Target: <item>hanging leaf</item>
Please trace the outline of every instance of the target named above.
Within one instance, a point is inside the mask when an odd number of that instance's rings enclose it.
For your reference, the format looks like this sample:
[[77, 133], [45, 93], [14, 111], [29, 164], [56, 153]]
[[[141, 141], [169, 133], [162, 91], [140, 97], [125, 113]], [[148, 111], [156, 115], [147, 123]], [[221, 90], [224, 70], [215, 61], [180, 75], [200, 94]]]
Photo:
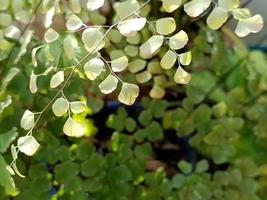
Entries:
[[124, 19], [126, 17], [131, 13], [137, 12], [135, 11], [139, 9], [137, 8], [140, 8], [140, 5], [137, 0], [125, 0], [127, 1], [119, 2], [115, 2], [113, 6], [116, 12], [116, 13], [120, 19]]
[[258, 15], [254, 15], [254, 16], [247, 19], [243, 19], [239, 21], [237, 26], [235, 30], [235, 33], [240, 37], [244, 37], [251, 33], [258, 33], [261, 29], [262, 31], [263, 25], [263, 20], [262, 16]]
[[125, 20], [119, 23], [118, 26], [119, 32], [126, 37], [133, 36], [139, 31], [143, 29], [146, 23], [146, 18], [135, 18], [131, 19]]
[[77, 102], [72, 102], [71, 101], [70, 106], [72, 113], [77, 114], [81, 113], [85, 111], [86, 106], [84, 102], [76, 101]]
[[110, 75], [106, 77], [106, 79], [102, 82], [100, 83], [99, 88], [102, 93], [107, 94], [111, 93], [117, 88], [118, 80], [114, 75], [110, 74]]
[[81, 19], [75, 15], [74, 14], [70, 16], [67, 20], [66, 25], [67, 29], [71, 31], [75, 31], [82, 27], [83, 25], [83, 23]]
[[45, 32], [44, 37], [46, 43], [51, 43], [55, 41], [59, 38], [59, 35], [54, 29], [50, 28]]
[[73, 59], [77, 56], [75, 55], [80, 52], [80, 47], [79, 47], [77, 39], [72, 35], [68, 35], [65, 39], [64, 37], [63, 44], [64, 52], [68, 59], [72, 60]]
[[37, 85], [36, 81], [37, 83], [37, 78], [38, 76], [33, 73], [35, 72], [32, 72], [30, 78], [29, 88], [31, 93], [36, 93], [38, 89]]
[[191, 1], [185, 4], [184, 6], [184, 10], [187, 14], [188, 15], [191, 17], [197, 17], [203, 13], [203, 12], [207, 10], [207, 9], [210, 5], [211, 4], [211, 0], [191, 0]]
[[44, 26], [46, 29], [51, 26], [52, 22], [53, 22], [53, 18], [55, 14], [55, 8], [56, 7], [52, 6], [45, 15], [44, 19], [43, 17], [43, 22]]
[[8, 38], [15, 39], [13, 40], [18, 40], [20, 38], [21, 34], [21, 33], [20, 29], [13, 25], [10, 25], [10, 26], [6, 28], [5, 32], [5, 36]]
[[221, 7], [228, 11], [232, 11], [234, 9], [239, 7], [240, 5], [240, 0], [218, 0], [218, 4], [220, 8]]
[[164, 55], [161, 60], [160, 64], [163, 69], [168, 69], [172, 68], [177, 60], [177, 55], [174, 51], [170, 50], [168, 50]]
[[250, 18], [252, 16], [250, 10], [245, 8], [236, 8], [238, 9], [234, 9], [232, 13], [234, 18], [234, 19], [239, 20], [244, 20]]
[[128, 83], [123, 83], [122, 88], [118, 97], [118, 100], [122, 103], [128, 105], [132, 105], [135, 101], [139, 94], [139, 87], [137, 85]]
[[58, 117], [62, 116], [68, 111], [69, 107], [69, 103], [65, 98], [61, 97], [59, 98], [53, 103], [52, 108], [53, 113]]
[[82, 125], [71, 118], [69, 117], [65, 124], [64, 123], [63, 130], [64, 134], [66, 134], [67, 136], [74, 137], [78, 137], [76, 138], [84, 136], [86, 130]]
[[38, 63], [37, 64], [36, 55], [37, 51], [45, 45], [42, 45], [34, 48], [33, 48], [31, 53], [32, 61], [33, 66], [36, 67]]
[[187, 72], [180, 66], [179, 66], [175, 74], [174, 79], [176, 83], [181, 84], [188, 84], [191, 80], [192, 79], [191, 75]]
[[191, 51], [190, 51], [183, 53], [179, 55], [179, 60], [181, 64], [186, 66], [190, 64], [192, 60], [192, 55]]
[[89, 80], [94, 80], [100, 75], [103, 70], [104, 66], [105, 66], [103, 61], [101, 59], [97, 58], [94, 58], [90, 60], [84, 65], [84, 71], [86, 75]]
[[23, 115], [20, 122], [21, 128], [22, 128], [26, 130], [30, 130], [34, 125], [35, 120], [34, 119], [34, 113], [30, 112], [32, 111], [26, 110]]
[[111, 60], [111, 65], [113, 72], [120, 72], [126, 69], [128, 65], [128, 58], [125, 56], [123, 56], [119, 58], [112, 61]]
[[171, 13], [179, 8], [182, 4], [182, 0], [160, 0], [162, 1], [162, 5], [164, 10], [169, 13]]
[[181, 30], [181, 31], [174, 35], [175, 36], [170, 37], [169, 41], [169, 45], [171, 49], [176, 50], [177, 50], [181, 49], [185, 47], [189, 40], [187, 33], [185, 31]]
[[176, 24], [174, 18], [170, 17], [165, 17], [167, 18], [163, 18], [156, 21], [156, 28], [157, 32], [161, 35], [167, 35], [174, 32], [176, 28]]
[[217, 7], [212, 10], [212, 11], [209, 15], [207, 19], [207, 24], [211, 29], [216, 30], [218, 29], [227, 21], [228, 17], [228, 11], [223, 8], [219, 7]]
[[70, 6], [73, 12], [76, 13], [80, 13], [81, 11], [81, 9], [80, 0], [70, 0], [69, 3], [70, 1]]
[[50, 81], [50, 86], [51, 88], [55, 88], [59, 86], [60, 84], [64, 82], [64, 71], [58, 71], [57, 73], [53, 75]]
[[36, 153], [36, 152], [39, 148], [40, 145], [33, 136], [23, 136], [25, 137], [20, 137], [18, 140], [17, 146], [18, 146], [19, 151], [29, 156], [31, 156]]
[[88, 52], [92, 53], [93, 51], [96, 52], [103, 48], [105, 44], [102, 33], [96, 28], [87, 28], [84, 32], [83, 30], [82, 39], [83, 43], [85, 44], [85, 48], [86, 48]]
[[51, 46], [47, 45], [44, 47], [44, 51], [45, 57], [48, 59], [46, 60], [52, 61], [56, 60], [55, 59], [53, 55], [50, 51], [50, 47]]
[[164, 36], [158, 35], [153, 35], [151, 38], [142, 45], [140, 47], [140, 56], [145, 59], [151, 58], [162, 45], [164, 40]]
[[17, 167], [17, 165], [15, 161], [12, 165], [12, 167], [15, 172], [19, 177], [24, 178], [26, 177], [20, 173]]
[[87, 6], [88, 10], [93, 11], [98, 9], [103, 6], [105, 1], [103, 0], [87, 0]]
[[161, 99], [165, 96], [165, 92], [166, 93], [164, 89], [156, 84], [154, 84], [149, 94], [151, 98], [157, 99]]

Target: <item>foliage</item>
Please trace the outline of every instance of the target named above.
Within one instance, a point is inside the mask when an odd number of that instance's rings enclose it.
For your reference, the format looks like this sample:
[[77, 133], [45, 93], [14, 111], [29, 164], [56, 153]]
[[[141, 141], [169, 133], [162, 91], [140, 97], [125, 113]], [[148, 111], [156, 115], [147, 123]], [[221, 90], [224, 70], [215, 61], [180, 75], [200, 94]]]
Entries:
[[[191, 200], [204, 199], [265, 199], [266, 171], [265, 142], [267, 129], [264, 121], [266, 113], [266, 58], [263, 53], [255, 51], [249, 52], [226, 31], [222, 34], [207, 29], [200, 19], [208, 13], [207, 24], [211, 29], [219, 29], [227, 20], [230, 12], [238, 22], [235, 33], [241, 37], [260, 31], [263, 23], [260, 15], [252, 16], [247, 9], [239, 8], [239, 1], [218, 0], [218, 3], [210, 0], [174, 1], [144, 1], [128, 0], [120, 2], [99, 0], [89, 0], [82, 2], [75, 0], [66, 1], [4, 0], [0, 6], [0, 49], [1, 75], [0, 94], [0, 199], [55, 199], [117, 199], [169, 199]], [[44, 29], [42, 39], [38, 38], [38, 31], [30, 26], [40, 18]], [[132, 105], [137, 102], [132, 108], [121, 105], [111, 113], [109, 104], [115, 99], [126, 105]], [[234, 48], [227, 48], [225, 36], [237, 43]], [[53, 26], [55, 19], [63, 21], [64, 28]], [[177, 156], [170, 159], [160, 155], [165, 151]], [[190, 21], [189, 17], [199, 17], [199, 22]], [[149, 96], [153, 99], [161, 99], [166, 96], [166, 100], [152, 100], [143, 96]], [[187, 86], [177, 88], [177, 83]], [[191, 75], [187, 66], [191, 64]]]

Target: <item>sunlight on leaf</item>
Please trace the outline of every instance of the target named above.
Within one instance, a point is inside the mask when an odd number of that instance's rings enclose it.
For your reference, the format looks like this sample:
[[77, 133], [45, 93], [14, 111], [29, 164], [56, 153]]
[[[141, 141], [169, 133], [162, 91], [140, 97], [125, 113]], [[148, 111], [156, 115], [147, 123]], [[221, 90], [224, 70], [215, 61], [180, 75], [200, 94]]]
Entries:
[[120, 33], [126, 37], [133, 36], [139, 31], [143, 29], [146, 23], [146, 18], [132, 18], [134, 19], [130, 19], [120, 22], [118, 25], [118, 29]]
[[143, 58], [148, 59], [146, 58], [151, 58], [156, 51], [159, 50], [159, 49], [162, 45], [164, 40], [164, 36], [158, 35], [153, 35], [151, 38], [142, 45], [140, 47], [140, 56]]
[[152, 88], [153, 89], [151, 89], [149, 94], [151, 98], [158, 99], [162, 99], [165, 95], [165, 90], [156, 84], [154, 84]]
[[171, 49], [176, 50], [177, 50], [181, 49], [185, 47], [189, 40], [187, 33], [185, 31], [181, 30], [181, 31], [174, 35], [175, 36], [170, 37], [169, 41], [169, 45]]
[[126, 69], [128, 65], [128, 57], [124, 56], [121, 57], [116, 59], [112, 61], [111, 60], [111, 65], [113, 72], [120, 72]]
[[52, 76], [51, 80], [50, 81], [50, 86], [51, 88], [55, 88], [59, 86], [60, 84], [64, 82], [64, 71], [60, 71], [58, 72]]
[[32, 111], [26, 110], [23, 115], [20, 122], [21, 128], [22, 128], [26, 130], [30, 130], [33, 126], [35, 121], [34, 118], [34, 113], [30, 112]]
[[52, 108], [53, 113], [58, 117], [62, 116], [68, 111], [69, 107], [69, 103], [65, 98], [61, 97], [59, 98], [53, 103]]
[[63, 131], [67, 136], [74, 137], [80, 137], [84, 136], [85, 131], [86, 131], [84, 126], [77, 122], [71, 118], [69, 117], [67, 121], [65, 123], [63, 127]]
[[50, 28], [45, 32], [44, 38], [46, 43], [51, 43], [55, 41], [59, 38], [59, 35], [54, 29]]
[[105, 66], [103, 61], [101, 59], [97, 58], [94, 58], [90, 60], [84, 65], [84, 71], [86, 75], [89, 80], [94, 80], [100, 75], [103, 70], [104, 66]]
[[104, 5], [105, 0], [87, 0], [87, 6], [88, 10], [93, 11], [98, 9]]
[[262, 16], [258, 15], [256, 15], [247, 19], [244, 19], [239, 21], [237, 26], [235, 30], [235, 33], [240, 37], [244, 37], [251, 33], [258, 33], [261, 29], [262, 31], [263, 25], [263, 20]]
[[161, 0], [162, 2], [163, 9], [167, 12], [170, 13], [178, 9], [181, 5], [183, 1], [184, 0]]
[[87, 28], [82, 34], [82, 41], [83, 41], [88, 52], [97, 51], [98, 51], [104, 47], [105, 43], [103, 40], [103, 36], [101, 32], [96, 28]]
[[176, 83], [181, 84], [188, 84], [191, 80], [192, 79], [191, 75], [187, 72], [180, 66], [179, 66], [175, 74], [174, 79]]
[[38, 149], [40, 145], [33, 136], [23, 136], [25, 137], [20, 137], [18, 140], [17, 146], [18, 146], [20, 152], [21, 152], [29, 156], [31, 156], [36, 153], [36, 152]]
[[210, 14], [207, 19], [207, 24], [211, 29], [216, 30], [220, 28], [227, 20], [228, 18], [228, 14], [227, 10], [224, 10], [226, 9], [219, 7], [215, 7], [217, 8], [214, 8]]
[[110, 75], [106, 77], [104, 81], [99, 84], [99, 88], [102, 93], [107, 94], [111, 93], [116, 89], [118, 84], [118, 80], [114, 75], [110, 74]]
[[164, 55], [161, 60], [160, 64], [163, 69], [168, 69], [172, 68], [177, 60], [177, 56], [175, 52], [171, 50], [168, 50]]
[[72, 102], [71, 101], [70, 106], [72, 113], [77, 114], [81, 113], [85, 111], [86, 106], [84, 102], [76, 101], [77, 102]]
[[39, 77], [33, 73], [35, 72], [32, 72], [30, 78], [29, 88], [31, 93], [36, 93], [38, 89], [36, 81], [37, 81], [37, 77]]
[[67, 20], [66, 25], [67, 29], [71, 31], [75, 31], [82, 27], [83, 25], [83, 23], [80, 18], [73, 14], [73, 15], [70, 16]]
[[207, 9], [210, 5], [212, 1], [210, 0], [191, 0], [191, 1], [185, 4], [184, 7], [184, 11], [191, 17], [197, 17], [203, 13], [203, 12], [207, 10]]
[[161, 35], [167, 35], [174, 32], [176, 28], [176, 23], [174, 19], [175, 18], [169, 17], [165, 18], [163, 18], [156, 21], [156, 28], [157, 32]]
[[192, 60], [192, 55], [191, 51], [190, 51], [183, 53], [179, 55], [179, 60], [181, 64], [186, 66], [190, 64]]
[[123, 83], [122, 88], [118, 97], [118, 100], [122, 103], [128, 105], [132, 105], [135, 101], [139, 94], [139, 87], [137, 85], [128, 83]]

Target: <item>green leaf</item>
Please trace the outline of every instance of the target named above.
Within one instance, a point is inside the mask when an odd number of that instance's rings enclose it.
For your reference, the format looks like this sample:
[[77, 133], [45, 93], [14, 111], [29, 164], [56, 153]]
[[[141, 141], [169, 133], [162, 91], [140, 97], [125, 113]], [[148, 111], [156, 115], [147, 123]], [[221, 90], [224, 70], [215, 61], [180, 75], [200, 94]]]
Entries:
[[189, 163], [184, 160], [183, 160], [179, 162], [178, 165], [179, 168], [183, 173], [187, 174], [191, 173], [193, 168], [192, 164]]
[[121, 166], [117, 166], [110, 169], [108, 173], [108, 178], [111, 183], [125, 183], [131, 180], [132, 179], [132, 175], [130, 170], [124, 165], [119, 165]]
[[158, 122], [154, 121], [153, 121], [146, 127], [145, 131], [147, 136], [150, 141], [157, 141], [163, 138], [163, 131], [160, 124]]
[[153, 118], [151, 111], [147, 110], [143, 111], [142, 111], [139, 116], [138, 118], [138, 122], [139, 121], [141, 125], [145, 126], [148, 125]]
[[12, 129], [4, 133], [0, 134], [0, 153], [5, 153], [9, 147], [12, 142], [16, 139], [18, 135], [17, 128], [13, 127]]
[[15, 186], [13, 180], [10, 175], [7, 169], [7, 165], [4, 159], [0, 153], [0, 178], [1, 176], [0, 181], [0, 185], [4, 187], [7, 194], [11, 195], [15, 195], [17, 192], [15, 188]]

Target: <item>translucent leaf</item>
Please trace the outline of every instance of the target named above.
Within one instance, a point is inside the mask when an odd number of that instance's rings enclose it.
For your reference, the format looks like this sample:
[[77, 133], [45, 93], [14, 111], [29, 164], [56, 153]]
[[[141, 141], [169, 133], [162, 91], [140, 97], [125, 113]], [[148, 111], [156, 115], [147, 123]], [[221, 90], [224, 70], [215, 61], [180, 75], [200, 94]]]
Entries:
[[111, 93], [112, 92], [117, 88], [118, 80], [115, 76], [110, 74], [110, 75], [106, 77], [106, 79], [102, 82], [100, 83], [99, 88], [102, 93], [107, 94]]
[[46, 43], [50, 43], [53, 42], [59, 38], [59, 35], [54, 29], [50, 28], [45, 32], [44, 37]]
[[70, 6], [73, 12], [76, 13], [80, 13], [81, 11], [81, 9], [80, 0], [70, 0], [69, 3], [70, 1]]
[[123, 83], [122, 88], [118, 97], [118, 100], [122, 103], [128, 105], [132, 105], [135, 101], [139, 94], [139, 90], [140, 91], [138, 86], [134, 84], [127, 83]]
[[81, 113], [85, 111], [86, 106], [84, 102], [77, 101], [75, 102], [71, 102], [70, 105], [72, 113], [77, 114]]
[[64, 82], [64, 71], [60, 71], [58, 72], [52, 76], [51, 80], [50, 81], [50, 86], [51, 88], [55, 88], [59, 86], [60, 84]]
[[231, 11], [236, 8], [239, 7], [240, 3], [240, 0], [218, 0], [218, 4], [220, 8], [221, 7], [228, 11]]
[[154, 53], [156, 53], [157, 49], [158, 51], [162, 45], [164, 40], [164, 36], [158, 35], [153, 35], [151, 38], [142, 45], [140, 47], [140, 56], [143, 58], [147, 59], [152, 57]]
[[262, 16], [258, 15], [254, 15], [254, 16], [244, 20], [241, 20], [239, 21], [237, 26], [235, 32], [239, 37], [244, 37], [251, 33], [256, 33], [263, 29], [263, 20]]
[[234, 9], [232, 13], [234, 18], [238, 20], [242, 20], [247, 19], [251, 17], [251, 13], [249, 9], [243, 8], [237, 8], [239, 9]]
[[211, 0], [191, 0], [191, 1], [185, 4], [184, 6], [184, 10], [187, 14], [188, 15], [191, 17], [197, 17], [203, 13], [210, 5], [211, 4]]
[[217, 7], [212, 10], [212, 11], [209, 15], [207, 19], [207, 23], [209, 27], [213, 30], [217, 30], [218, 29], [227, 21], [228, 17], [228, 13], [225, 9], [220, 7]]
[[36, 93], [38, 89], [36, 81], [37, 81], [37, 77], [39, 77], [33, 73], [35, 72], [32, 72], [30, 78], [29, 88], [31, 93]]
[[209, 15], [207, 19], [207, 24], [211, 29], [216, 30], [220, 28], [227, 20], [228, 18], [228, 11], [223, 8], [219, 7], [215, 7]]
[[32, 111], [26, 110], [23, 115], [20, 122], [21, 128], [22, 128], [26, 130], [30, 130], [34, 125], [35, 120], [34, 119], [34, 113], [30, 112]]
[[174, 18], [170, 17], [166, 17], [168, 18], [163, 18], [156, 21], [156, 28], [157, 32], [161, 35], [167, 35], [174, 32], [176, 28], [176, 24]]
[[68, 35], [65, 39], [64, 37], [63, 44], [64, 52], [68, 59], [70, 59], [70, 60], [75, 58], [77, 53], [79, 53], [80, 49], [78, 45], [78, 42], [74, 36], [70, 35]]
[[104, 66], [104, 62], [100, 59], [98, 58], [94, 58], [90, 60], [84, 65], [84, 71], [88, 79], [93, 80], [94, 80], [100, 75], [103, 70]]
[[20, 38], [21, 34], [21, 33], [20, 29], [13, 25], [10, 25], [10, 26], [6, 28], [5, 32], [5, 36], [8, 38], [14, 39], [16, 40]]
[[111, 61], [111, 66], [113, 71], [116, 72], [120, 72], [127, 68], [128, 64], [128, 58], [125, 56], [123, 56], [115, 60]]
[[183, 53], [179, 55], [179, 58], [180, 64], [185, 65], [189, 65], [191, 63], [192, 59], [192, 55], [191, 51], [189, 51], [184, 53]]
[[162, 0], [162, 4], [163, 8], [166, 12], [170, 13], [174, 11], [180, 7], [182, 3], [182, 0]]
[[146, 18], [135, 18], [131, 19], [125, 20], [118, 24], [118, 28], [121, 34], [127, 37], [135, 35], [137, 31], [139, 31], [143, 29], [146, 23]]
[[187, 33], [185, 31], [181, 30], [181, 31], [174, 35], [175, 36], [170, 37], [169, 41], [169, 45], [171, 49], [176, 50], [177, 50], [181, 49], [185, 47], [189, 40]]
[[192, 79], [191, 75], [187, 72], [180, 66], [179, 66], [176, 72], [174, 77], [174, 81], [179, 84], [188, 84], [191, 80]]
[[48, 68], [40, 75], [46, 76], [55, 68], [52, 66]]
[[164, 55], [161, 60], [160, 64], [163, 69], [168, 69], [172, 68], [177, 60], [177, 56], [176, 53], [171, 50], [168, 50]]
[[48, 45], [47, 44], [44, 48], [44, 52], [45, 56], [46, 57], [48, 61], [54, 61], [55, 59], [53, 55], [50, 50], [50, 46]]
[[114, 3], [114, 8], [116, 12], [116, 13], [120, 19], [124, 19], [126, 17], [131, 13], [134, 13], [140, 6], [137, 0], [125, 0], [127, 1], [119, 2]]
[[29, 156], [33, 156], [31, 155], [35, 154], [38, 149], [40, 145], [36, 140], [34, 137], [29, 135], [29, 136], [20, 137], [18, 140], [17, 146], [18, 146], [19, 151]]
[[41, 45], [41, 46], [36, 47], [32, 49], [31, 58], [32, 56], [32, 63], [34, 67], [36, 67], [38, 63], [37, 64], [36, 55], [37, 51], [45, 45]]
[[148, 82], [152, 77], [151, 73], [148, 71], [143, 71], [143, 72], [136, 74], [136, 78], [137, 82], [142, 83], [142, 84]]
[[7, 9], [9, 5], [9, 0], [1, 0], [0, 9], [2, 11]]
[[165, 90], [156, 84], [154, 84], [149, 94], [151, 98], [158, 99], [162, 99], [165, 95]]
[[87, 6], [88, 10], [93, 11], [98, 9], [103, 6], [105, 1], [103, 0], [87, 0]]
[[16, 20], [25, 24], [28, 24], [30, 21], [31, 16], [29, 10], [20, 10], [16, 12], [15, 13], [15, 18]]
[[45, 15], [44, 20], [43, 18], [43, 22], [45, 29], [46, 29], [51, 26], [51, 25], [53, 22], [53, 18], [55, 14], [55, 8], [56, 7], [52, 6]]
[[17, 160], [18, 156], [17, 148], [16, 148], [14, 144], [12, 144], [11, 147], [11, 153], [13, 160]]
[[83, 41], [88, 52], [90, 52], [94, 51], [94, 52], [98, 51], [104, 47], [105, 43], [103, 40], [103, 36], [101, 32], [98, 29], [94, 28], [88, 28], [83, 32], [82, 37], [82, 41]]
[[81, 19], [75, 15], [74, 14], [70, 16], [67, 20], [66, 25], [67, 29], [71, 31], [75, 31], [82, 27], [83, 25], [83, 23]]
[[17, 167], [17, 165], [15, 161], [12, 165], [12, 167], [17, 175], [22, 178], [25, 178], [25, 176], [20, 173]]
[[68, 118], [68, 119], [65, 123], [63, 127], [63, 131], [67, 136], [74, 137], [80, 137], [84, 136], [86, 130], [85, 127], [71, 118]]
[[52, 108], [53, 113], [58, 117], [62, 116], [68, 111], [69, 107], [69, 103], [65, 98], [61, 97], [59, 98], [53, 103]]

